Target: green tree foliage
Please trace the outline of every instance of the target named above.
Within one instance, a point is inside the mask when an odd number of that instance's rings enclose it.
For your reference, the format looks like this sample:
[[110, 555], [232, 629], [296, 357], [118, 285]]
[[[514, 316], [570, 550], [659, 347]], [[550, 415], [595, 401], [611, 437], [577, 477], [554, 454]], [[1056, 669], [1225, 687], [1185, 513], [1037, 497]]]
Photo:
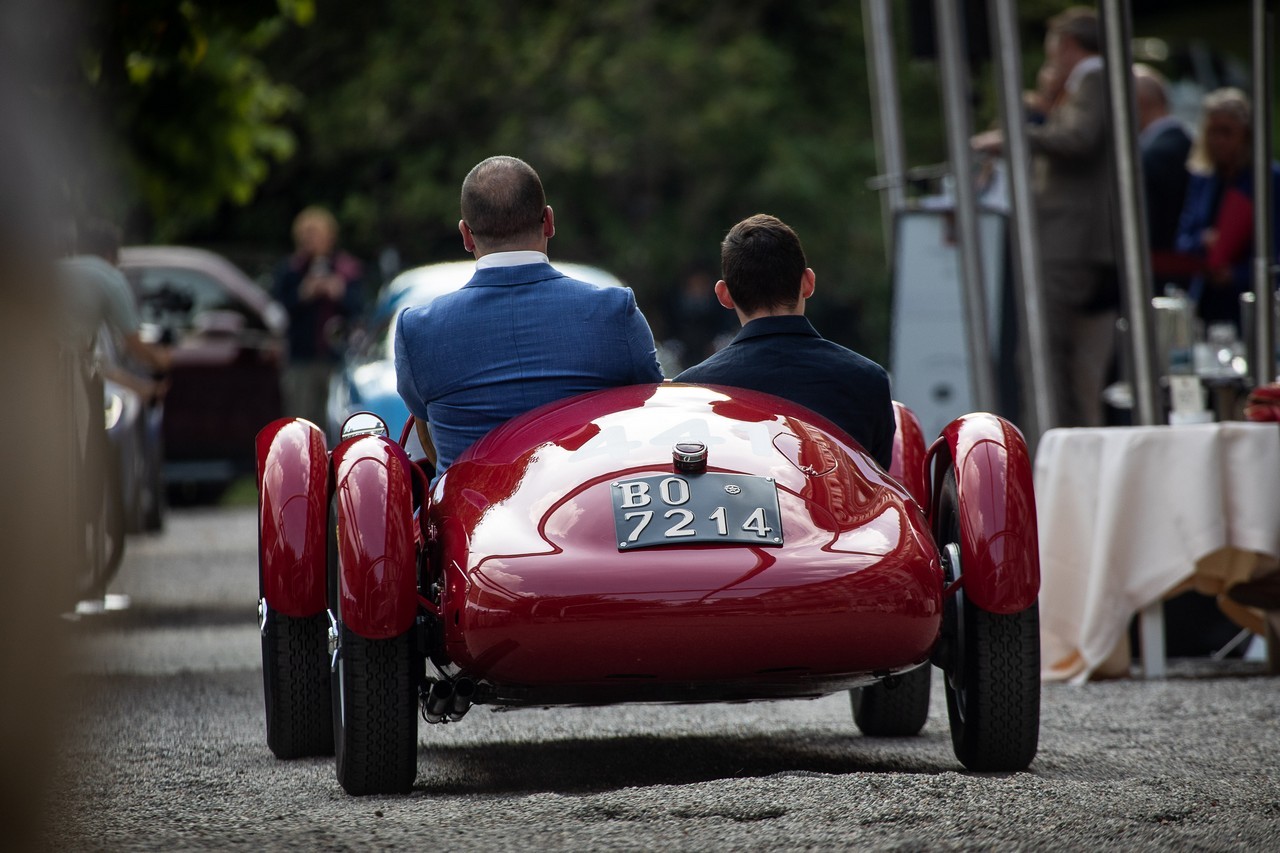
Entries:
[[[595, 262], [618, 272], [638, 290], [650, 313], [691, 264], [718, 269], [718, 241], [735, 221], [757, 211], [773, 212], [796, 227], [819, 274], [820, 302], [833, 309], [886, 286], [877, 197], [864, 186], [875, 169], [859, 4], [848, 2], [787, 3], [770, 0], [701, 3], [619, 0], [463, 4], [382, 0], [359, 6], [320, 2], [315, 25], [280, 38], [270, 53], [274, 72], [306, 97], [298, 116], [299, 156], [271, 179], [244, 225], [248, 234], [269, 229], [285, 238], [289, 217], [303, 204], [319, 201], [334, 207], [350, 244], [367, 253], [393, 243], [410, 262], [460, 257], [456, 197], [462, 177], [475, 162], [496, 152], [522, 156], [539, 169], [558, 214], [555, 257]], [[843, 320], [833, 337], [859, 339], [856, 320]]]
[[247, 203], [272, 166], [294, 153], [294, 137], [280, 121], [297, 97], [289, 87], [273, 82], [257, 55], [288, 22], [307, 23], [313, 12], [312, 0], [239, 0], [235, 2], [195, 2], [191, 0], [86, 0], [71, 5], [76, 14], [70, 38], [78, 72], [60, 91], [66, 109], [90, 114], [96, 121], [87, 124], [95, 143], [86, 147], [90, 160], [67, 184], [72, 209], [140, 220], [153, 240], [177, 239], [213, 215], [224, 202]]

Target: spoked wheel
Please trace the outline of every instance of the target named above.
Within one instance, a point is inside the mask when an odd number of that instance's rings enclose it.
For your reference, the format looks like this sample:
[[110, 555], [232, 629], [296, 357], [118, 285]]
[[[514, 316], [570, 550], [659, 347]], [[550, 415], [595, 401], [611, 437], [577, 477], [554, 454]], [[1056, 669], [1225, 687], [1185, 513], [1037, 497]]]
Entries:
[[[944, 681], [953, 745], [956, 756], [967, 769], [975, 771], [1017, 771], [1025, 769], [1037, 753], [1040, 691], [1038, 605], [1007, 615], [983, 611], [966, 598], [962, 586], [946, 604], [943, 641], [948, 647]], [[940, 497], [934, 533], [949, 581], [961, 576], [959, 502], [954, 471], [948, 468]]]
[[[359, 636], [341, 623], [336, 541], [330, 540], [329, 586], [331, 606], [336, 617], [330, 629], [330, 642], [334, 647], [331, 669], [332, 725], [334, 736], [337, 778], [345, 791], [352, 795], [409, 793], [417, 773], [417, 689], [423, 662], [416, 651], [412, 631], [390, 639], [373, 640]], [[331, 505], [330, 534], [336, 533], [336, 513]]]
[[858, 729], [865, 735], [871, 737], [906, 737], [918, 735], [928, 720], [932, 667], [924, 665], [902, 675], [891, 685], [883, 682], [849, 691], [853, 716]]
[[326, 646], [328, 623], [327, 615], [322, 613], [309, 617], [289, 617], [270, 610], [262, 600], [260, 607], [264, 692], [268, 746], [278, 759], [334, 754], [334, 742], [329, 703], [329, 670]]

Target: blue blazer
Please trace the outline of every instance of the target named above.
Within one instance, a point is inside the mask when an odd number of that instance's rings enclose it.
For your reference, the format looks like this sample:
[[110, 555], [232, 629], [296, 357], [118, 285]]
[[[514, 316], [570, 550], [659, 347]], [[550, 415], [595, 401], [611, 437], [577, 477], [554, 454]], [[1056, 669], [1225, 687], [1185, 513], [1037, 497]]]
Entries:
[[542, 405], [577, 394], [619, 386], [663, 381], [652, 333], [629, 288], [601, 287], [565, 276], [549, 263], [480, 269], [461, 290], [440, 297], [425, 306], [406, 309], [397, 320], [394, 349], [398, 389], [412, 414], [428, 422], [438, 455], [437, 472], [441, 473], [471, 444], [507, 420]]

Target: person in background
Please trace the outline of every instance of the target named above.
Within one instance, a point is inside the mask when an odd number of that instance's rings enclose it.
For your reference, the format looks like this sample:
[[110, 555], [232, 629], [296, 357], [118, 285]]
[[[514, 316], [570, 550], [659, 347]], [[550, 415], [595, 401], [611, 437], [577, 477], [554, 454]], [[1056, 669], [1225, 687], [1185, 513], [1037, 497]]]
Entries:
[[399, 393], [415, 418], [422, 446], [440, 476], [468, 446], [507, 420], [542, 405], [577, 394], [619, 386], [663, 381], [652, 333], [629, 288], [597, 286], [570, 278], [552, 267], [547, 256], [548, 241], [555, 235], [554, 211], [546, 202], [542, 182], [533, 167], [516, 157], [495, 156], [476, 164], [462, 183], [459, 229], [464, 248], [476, 257], [476, 271], [466, 285], [423, 306], [408, 308], [399, 315], [395, 334], [395, 363]]
[[[1191, 175], [1177, 231], [1175, 248], [1198, 259], [1202, 271], [1193, 279], [1190, 296], [1197, 302], [1198, 316], [1207, 324], [1240, 324], [1239, 294], [1251, 288], [1251, 261], [1253, 254], [1253, 207], [1252, 110], [1248, 97], [1237, 88], [1222, 88], [1209, 93], [1204, 99], [1202, 126], [1190, 159]], [[1280, 169], [1270, 164], [1273, 198], [1280, 201]], [[1273, 217], [1273, 227], [1280, 227], [1280, 222]]]
[[674, 381], [746, 388], [790, 400], [819, 413], [854, 438], [886, 471], [891, 465], [895, 423], [888, 375], [882, 366], [821, 336], [804, 315], [806, 302], [815, 293], [816, 275], [808, 266], [799, 238], [791, 228], [775, 217], [759, 213], [736, 224], [722, 242], [722, 279], [715, 283], [714, 292], [721, 305], [734, 311], [743, 327], [730, 344], [701, 363], [682, 371]]
[[307, 419], [320, 426], [325, 424], [325, 409], [330, 377], [342, 355], [346, 325], [362, 307], [362, 266], [357, 259], [337, 247], [338, 227], [336, 219], [324, 207], [310, 206], [299, 212], [293, 223], [294, 252], [279, 265], [274, 276], [273, 294], [289, 313], [289, 362], [284, 375], [284, 398], [286, 414]]
[[[1044, 308], [1053, 321], [1048, 328], [1048, 351], [1059, 426], [1101, 426], [1104, 422], [1103, 391], [1113, 370], [1120, 292], [1117, 262], [1118, 216], [1108, 108], [1096, 13], [1086, 7], [1072, 7], [1049, 20], [1045, 42], [1046, 60], [1053, 78], [1062, 81], [1062, 93], [1041, 124], [1027, 124], [1028, 145], [1035, 159], [1033, 189], [1043, 267]], [[1003, 148], [1003, 133], [997, 129], [975, 136], [971, 144], [980, 152], [999, 154]]]
[[1138, 64], [1133, 68], [1140, 150], [1153, 274], [1158, 296], [1165, 284], [1173, 284], [1186, 290], [1187, 270], [1172, 254], [1189, 179], [1187, 163], [1192, 144], [1191, 134], [1184, 123], [1170, 113], [1167, 83], [1159, 72], [1147, 65]]
[[140, 393], [144, 401], [151, 402], [161, 399], [167, 389], [170, 355], [167, 347], [141, 340], [141, 320], [134, 292], [117, 265], [122, 237], [119, 227], [103, 220], [89, 219], [75, 227], [74, 245], [76, 254], [58, 261], [58, 276], [69, 304], [76, 347], [86, 354], [93, 348], [95, 337], [103, 327], [119, 342], [125, 358], [139, 370], [131, 370], [115, 365], [101, 365], [105, 376]]

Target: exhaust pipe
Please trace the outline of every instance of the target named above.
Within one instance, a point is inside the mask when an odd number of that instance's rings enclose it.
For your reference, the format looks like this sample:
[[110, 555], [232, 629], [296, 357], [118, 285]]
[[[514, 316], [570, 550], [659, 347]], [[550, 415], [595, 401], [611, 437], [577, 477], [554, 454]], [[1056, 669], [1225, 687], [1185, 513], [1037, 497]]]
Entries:
[[455, 722], [460, 720], [470, 708], [476, 689], [476, 683], [470, 678], [458, 678], [453, 685], [453, 696], [451, 705], [448, 715], [448, 719]]
[[431, 685], [423, 701], [423, 717], [429, 723], [439, 723], [444, 721], [452, 706], [454, 697], [454, 684], [449, 681], [435, 681]]

